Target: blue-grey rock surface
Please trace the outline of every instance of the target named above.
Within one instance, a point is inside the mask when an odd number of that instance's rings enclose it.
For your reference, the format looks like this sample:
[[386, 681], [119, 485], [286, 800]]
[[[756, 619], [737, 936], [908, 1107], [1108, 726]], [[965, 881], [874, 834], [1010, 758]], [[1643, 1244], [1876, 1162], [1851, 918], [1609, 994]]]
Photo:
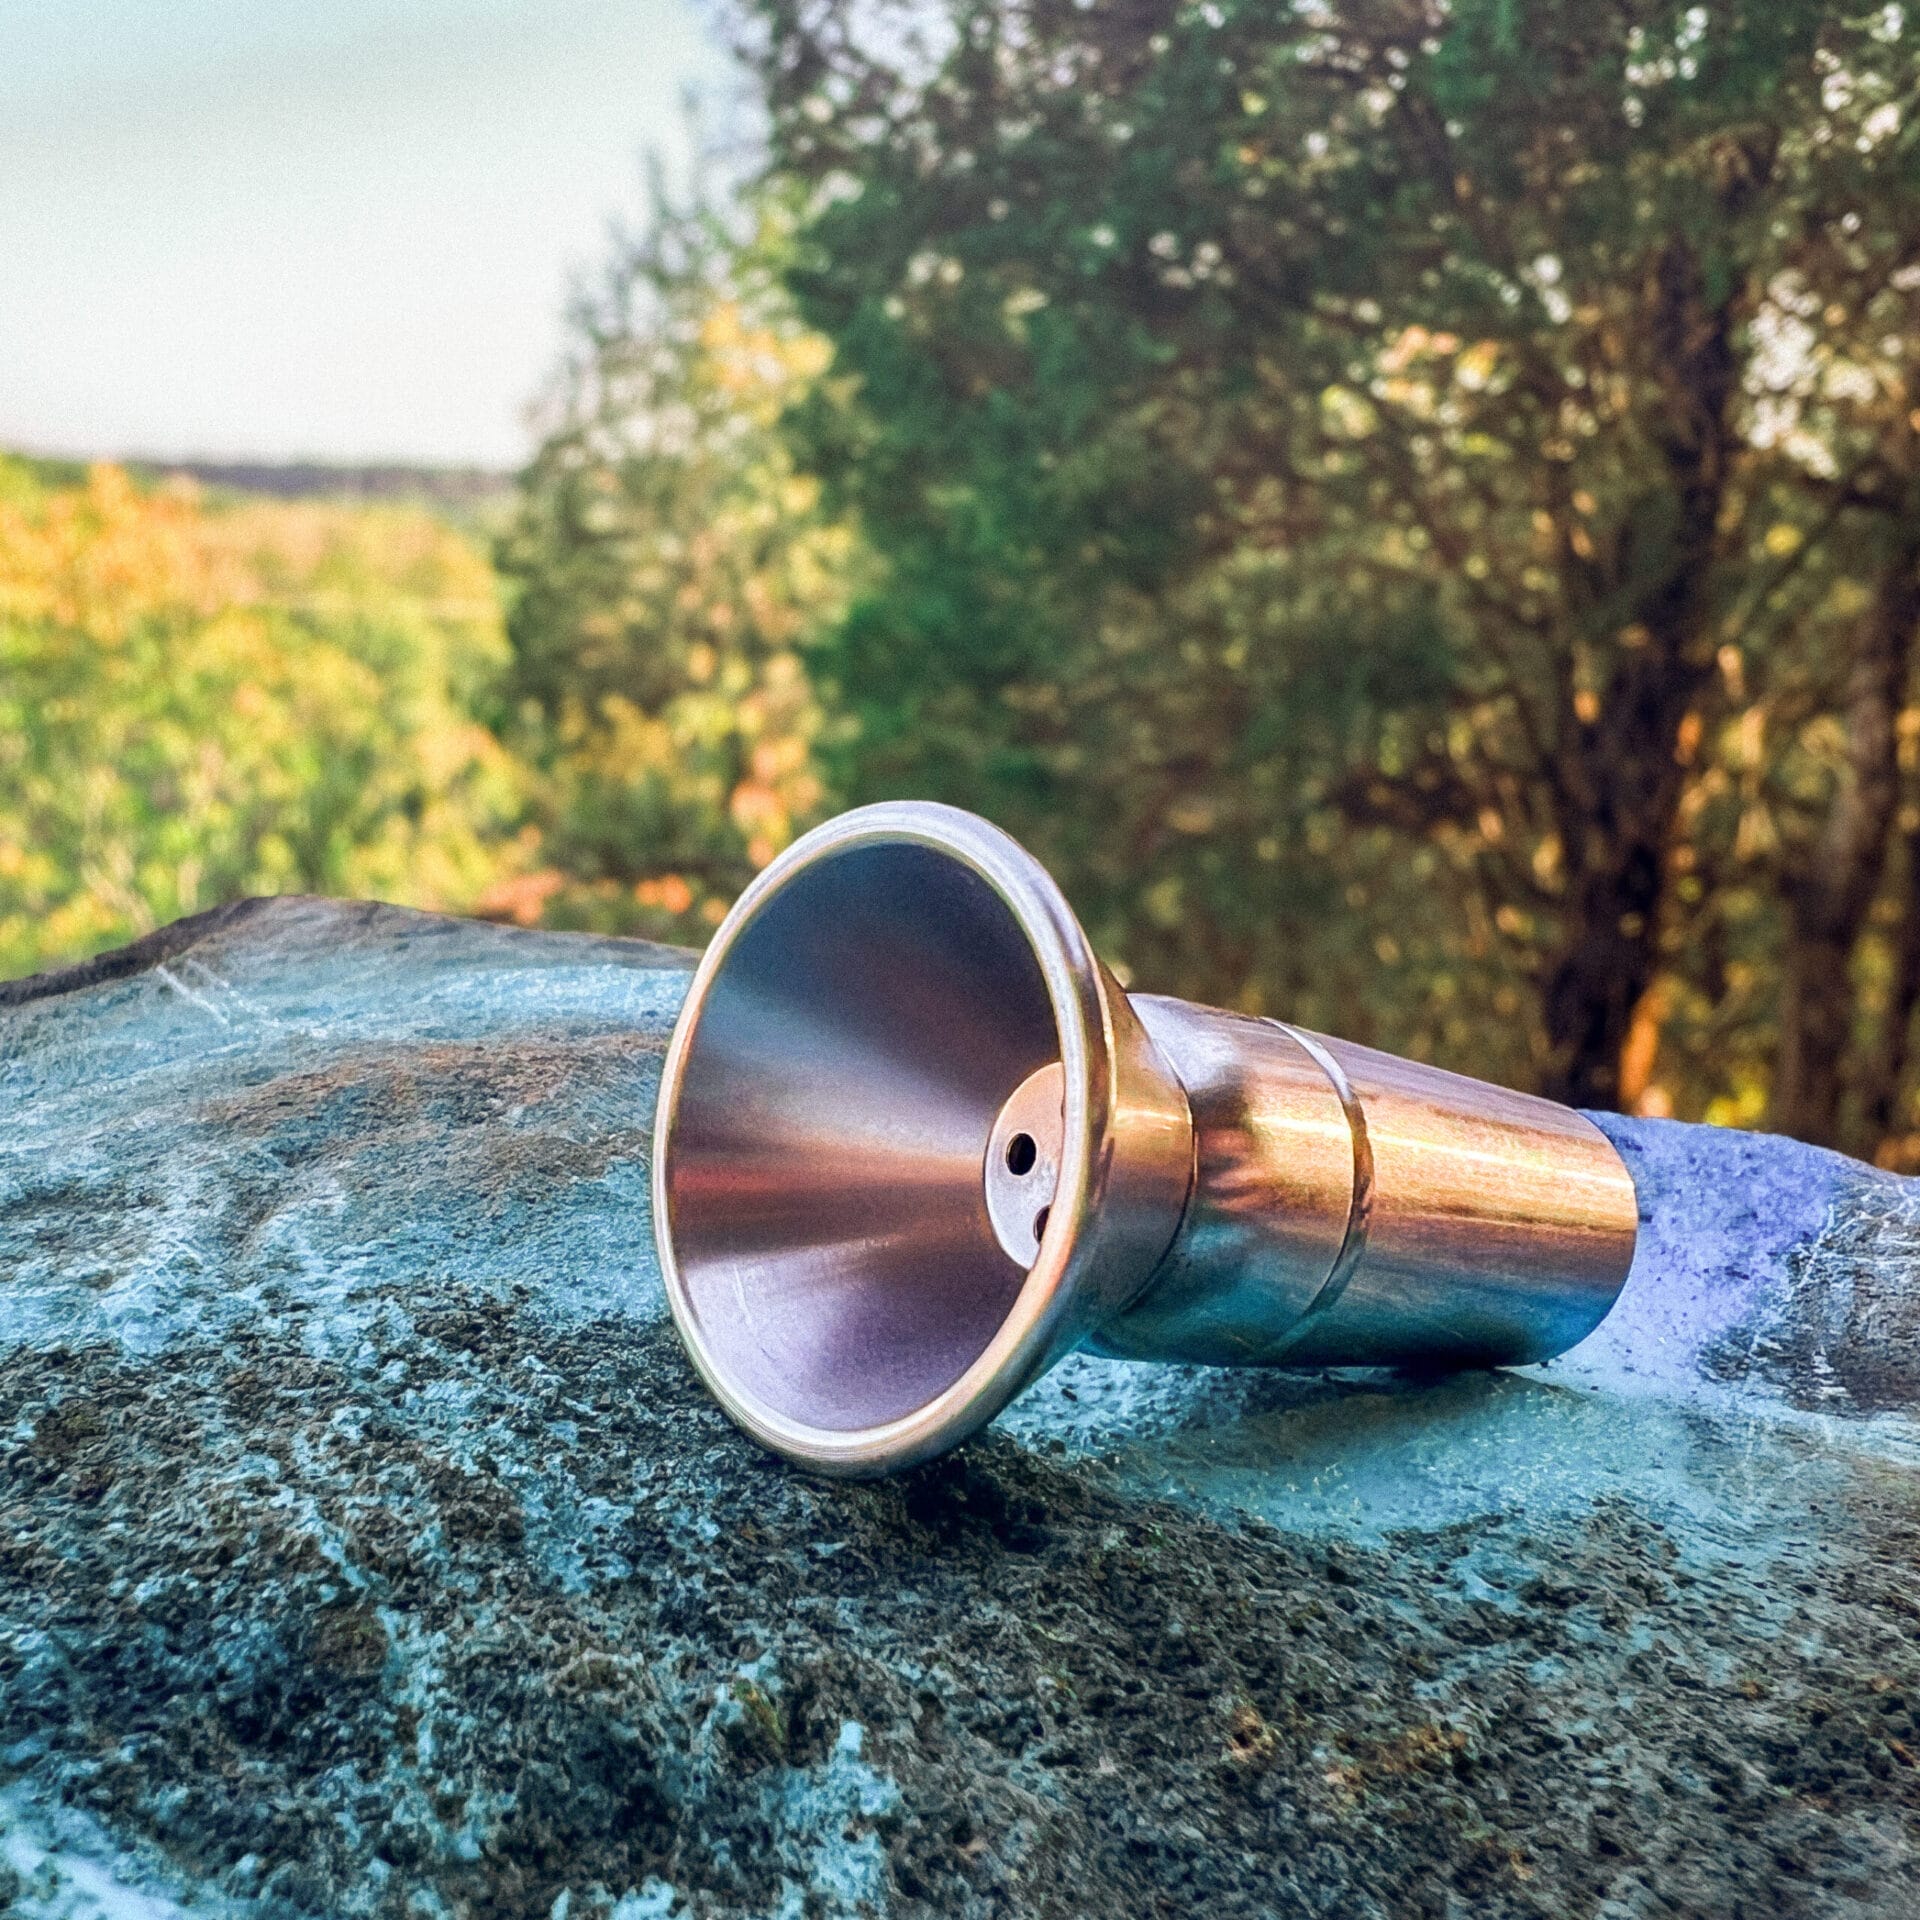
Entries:
[[1620, 1306], [1590, 1341], [1552, 1367], [1432, 1383], [1152, 1369], [1073, 1359], [960, 1456], [886, 1484], [821, 1485], [752, 1450], [711, 1407], [672, 1340], [651, 1249], [646, 1183], [653, 1084], [689, 959], [634, 943], [506, 931], [375, 907], [286, 899], [206, 915], [82, 968], [0, 989], [0, 1901], [23, 1916], [540, 1916], [1161, 1915], [1913, 1916], [1920, 1908], [1920, 1195], [1913, 1185], [1781, 1140], [1609, 1120], [1643, 1198], [1642, 1249]]

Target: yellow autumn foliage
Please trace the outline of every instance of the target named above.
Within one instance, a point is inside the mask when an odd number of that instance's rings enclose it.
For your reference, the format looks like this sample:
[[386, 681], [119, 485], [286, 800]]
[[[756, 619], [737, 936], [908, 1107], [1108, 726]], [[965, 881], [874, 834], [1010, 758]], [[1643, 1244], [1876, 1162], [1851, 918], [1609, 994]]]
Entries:
[[470, 541], [421, 509], [257, 500], [222, 505], [185, 486], [141, 487], [115, 466], [94, 467], [79, 484], [49, 484], [23, 463], [0, 458], [0, 974], [18, 974], [127, 940], [179, 916], [249, 893], [338, 892], [433, 907], [468, 907], [516, 866], [521, 777], [510, 757], [473, 715], [475, 697], [504, 665], [505, 643], [492, 568]]

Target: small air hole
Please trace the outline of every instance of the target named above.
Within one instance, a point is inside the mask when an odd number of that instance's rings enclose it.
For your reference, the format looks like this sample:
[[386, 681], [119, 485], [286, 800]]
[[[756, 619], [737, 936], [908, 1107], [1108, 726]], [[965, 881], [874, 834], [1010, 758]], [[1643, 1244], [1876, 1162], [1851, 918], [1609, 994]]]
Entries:
[[1024, 1176], [1032, 1170], [1037, 1161], [1037, 1150], [1035, 1142], [1029, 1134], [1021, 1132], [1012, 1136], [1007, 1143], [1005, 1157], [1008, 1170], [1016, 1176]]
[[1043, 1238], [1050, 1212], [1050, 1207], [1044, 1205], [1035, 1216], [1033, 1228], [1036, 1243]]

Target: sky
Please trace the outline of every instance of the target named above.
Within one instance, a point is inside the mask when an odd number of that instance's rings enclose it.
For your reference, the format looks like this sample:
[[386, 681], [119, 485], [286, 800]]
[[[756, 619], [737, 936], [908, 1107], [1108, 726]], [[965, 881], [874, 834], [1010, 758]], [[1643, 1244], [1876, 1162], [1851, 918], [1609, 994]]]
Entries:
[[640, 214], [642, 156], [651, 148], [683, 167], [690, 148], [682, 103], [691, 86], [722, 116], [739, 89], [698, 0], [0, 0], [0, 445], [52, 454], [516, 464], [531, 450], [526, 412], [559, 356], [568, 286], [606, 257], [610, 222]]

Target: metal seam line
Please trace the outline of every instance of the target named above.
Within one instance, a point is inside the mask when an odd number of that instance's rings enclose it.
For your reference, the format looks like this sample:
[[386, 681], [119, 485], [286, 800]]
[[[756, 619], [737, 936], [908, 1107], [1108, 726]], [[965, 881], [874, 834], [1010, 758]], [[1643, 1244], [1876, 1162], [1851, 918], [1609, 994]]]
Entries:
[[1349, 1283], [1366, 1251], [1374, 1194], [1374, 1160], [1364, 1108], [1359, 1097], [1338, 1061], [1314, 1035], [1268, 1016], [1268, 1022], [1296, 1042], [1323, 1071], [1340, 1101], [1350, 1128], [1353, 1157], [1353, 1192], [1342, 1242], [1329, 1273], [1296, 1324], [1297, 1331], [1336, 1302]]

